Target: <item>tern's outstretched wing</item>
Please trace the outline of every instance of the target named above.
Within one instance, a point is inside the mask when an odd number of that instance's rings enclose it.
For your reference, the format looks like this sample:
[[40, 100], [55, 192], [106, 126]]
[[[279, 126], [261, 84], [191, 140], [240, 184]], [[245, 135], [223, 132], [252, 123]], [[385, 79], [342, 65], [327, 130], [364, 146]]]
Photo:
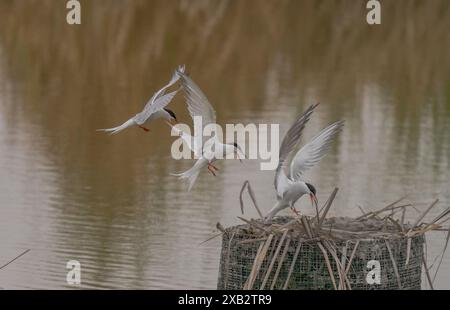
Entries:
[[172, 86], [178, 81], [180, 77], [178, 72], [185, 72], [185, 66], [181, 65], [175, 71], [169, 83], [156, 92], [146, 104], [143, 110], [134, 117], [134, 120], [140, 125], [146, 122], [151, 115], [157, 111], [162, 109], [167, 106], [176, 94], [178, 90], [165, 95], [165, 91]]
[[156, 112], [163, 109], [165, 107], [170, 103], [179, 90], [178, 88], [177, 90], [161, 96], [147, 109], [135, 115], [133, 119], [139, 125], [140, 125], [144, 124], [151, 115]]
[[194, 133], [195, 139], [201, 141], [203, 146], [207, 140], [211, 139], [211, 137], [203, 137], [203, 129], [209, 124], [216, 124], [216, 113], [212, 106], [205, 95], [202, 91], [192, 79], [183, 72], [178, 71], [181, 78], [181, 83], [186, 93], [186, 100], [189, 113], [195, 123], [197, 117], [201, 117], [202, 121], [202, 133], [195, 132], [196, 127], [194, 122]]
[[168, 88], [172, 86], [178, 81], [180, 77], [178, 72], [183, 72], [184, 74], [185, 69], [185, 65], [180, 65], [175, 71], [171, 79], [168, 84], [167, 84], [155, 93], [146, 104], [144, 107], [143, 111], [144, 111], [150, 108], [156, 101], [156, 100], [160, 98]]
[[333, 141], [337, 135], [342, 129], [344, 125], [344, 121], [342, 120], [332, 124], [321, 131], [318, 135], [305, 145], [298, 151], [294, 157], [291, 162], [290, 169], [290, 178], [294, 180], [298, 180], [304, 172], [312, 167], [320, 161], [327, 153]]
[[284, 192], [286, 188], [288, 183], [288, 179], [285, 171], [286, 163], [288, 157], [297, 144], [301, 136], [301, 134], [313, 111], [318, 104], [310, 106], [294, 123], [288, 131], [285, 136], [280, 147], [279, 156], [279, 162], [275, 174], [274, 185], [277, 193], [277, 197], [280, 198]]

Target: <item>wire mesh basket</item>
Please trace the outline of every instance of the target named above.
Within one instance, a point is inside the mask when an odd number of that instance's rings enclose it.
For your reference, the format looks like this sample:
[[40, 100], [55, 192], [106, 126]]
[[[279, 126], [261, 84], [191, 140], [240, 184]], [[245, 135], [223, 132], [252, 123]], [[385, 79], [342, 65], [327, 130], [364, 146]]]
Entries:
[[[264, 226], [257, 226], [257, 221], [248, 224], [229, 227], [223, 232], [218, 289], [291, 289], [295, 290], [308, 289], [358, 289], [362, 290], [381, 289], [421, 289], [421, 280], [424, 246], [424, 236], [420, 234], [408, 238], [396, 233], [396, 227], [388, 225], [384, 221], [373, 219], [369, 221], [358, 221], [354, 228], [351, 224], [353, 219], [337, 218], [328, 219], [323, 223], [324, 228], [334, 225], [329, 234], [322, 233], [320, 238], [305, 237], [299, 221], [295, 221], [290, 217], [278, 217], [273, 225], [281, 229], [263, 232]], [[289, 222], [298, 227], [289, 229]], [[345, 226], [349, 229], [339, 229]]]

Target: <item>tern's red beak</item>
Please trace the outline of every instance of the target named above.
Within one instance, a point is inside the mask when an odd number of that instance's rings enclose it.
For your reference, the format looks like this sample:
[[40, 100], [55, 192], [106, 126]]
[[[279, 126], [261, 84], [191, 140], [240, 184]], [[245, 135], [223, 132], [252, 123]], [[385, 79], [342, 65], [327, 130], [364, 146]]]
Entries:
[[317, 207], [318, 206], [318, 202], [317, 197], [313, 194], [309, 194], [311, 201], [311, 203]]

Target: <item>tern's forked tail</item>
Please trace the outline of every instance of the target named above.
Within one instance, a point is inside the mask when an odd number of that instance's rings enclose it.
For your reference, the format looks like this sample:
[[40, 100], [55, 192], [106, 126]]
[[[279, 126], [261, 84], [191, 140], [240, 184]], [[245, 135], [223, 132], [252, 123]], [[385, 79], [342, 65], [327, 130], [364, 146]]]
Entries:
[[127, 128], [136, 125], [136, 124], [132, 118], [121, 125], [116, 127], [104, 129], [97, 129], [97, 131], [102, 131], [107, 132], [111, 134], [116, 134], [121, 131], [122, 131]]

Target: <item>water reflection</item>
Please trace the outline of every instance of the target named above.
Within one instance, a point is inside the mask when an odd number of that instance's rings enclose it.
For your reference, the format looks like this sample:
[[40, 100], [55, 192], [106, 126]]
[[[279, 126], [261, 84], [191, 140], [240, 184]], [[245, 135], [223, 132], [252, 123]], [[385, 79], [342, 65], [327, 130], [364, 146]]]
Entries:
[[[340, 190], [334, 214], [358, 214], [357, 204], [368, 210], [405, 195], [419, 207], [437, 197], [443, 202], [441, 210], [450, 203], [450, 107], [449, 92], [450, 68], [448, 27], [450, 11], [448, 1], [399, 1], [383, 4], [383, 24], [375, 29], [364, 24], [364, 1], [227, 1], [82, 1], [83, 17], [81, 27], [66, 25], [64, 9], [51, 0], [24, 2], [0, 1], [0, 262], [29, 247], [31, 252], [0, 273], [0, 288], [70, 288], [65, 283], [66, 261], [77, 258], [82, 264], [82, 288], [215, 288], [220, 240], [198, 245], [210, 236], [218, 220], [225, 225], [235, 224], [239, 210], [237, 196], [242, 182], [247, 179], [252, 183], [262, 208], [268, 210], [274, 202], [273, 172], [259, 171], [259, 161], [221, 163], [220, 176], [214, 179], [204, 172], [191, 193], [169, 173], [185, 170], [193, 163], [170, 159], [171, 136], [163, 123], [155, 124], [150, 134], [131, 129], [112, 137], [94, 131], [118, 123], [139, 110], [154, 90], [163, 85], [178, 64], [186, 63], [192, 75], [215, 106], [221, 124], [230, 122], [281, 123], [282, 135], [292, 120], [308, 105], [318, 101], [322, 103], [306, 131], [305, 140], [333, 121], [343, 118], [347, 121], [345, 130], [329, 156], [306, 176], [318, 187], [319, 200], [324, 200], [336, 185]], [[450, 261], [446, 258], [436, 287], [448, 288]], [[183, 121], [189, 120], [182, 97], [177, 95], [172, 108]], [[437, 255], [444, 238], [434, 235], [429, 241], [429, 256]], [[300, 209], [312, 213], [307, 202], [299, 202]]]

